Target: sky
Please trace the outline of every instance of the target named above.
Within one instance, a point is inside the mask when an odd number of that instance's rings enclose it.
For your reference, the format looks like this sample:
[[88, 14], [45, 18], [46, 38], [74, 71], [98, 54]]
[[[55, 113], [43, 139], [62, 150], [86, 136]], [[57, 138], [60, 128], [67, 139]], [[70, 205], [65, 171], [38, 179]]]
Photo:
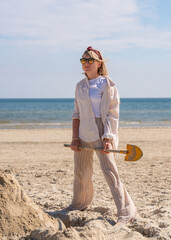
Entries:
[[86, 48], [90, 46], [101, 51], [105, 59], [108, 60], [107, 65], [110, 77], [116, 85], [119, 91], [121, 98], [132, 98], [143, 97], [147, 98], [156, 97], [171, 97], [171, 0], [70, 0], [0, 0], [0, 98], [73, 98], [76, 84], [84, 77], [79, 59]]

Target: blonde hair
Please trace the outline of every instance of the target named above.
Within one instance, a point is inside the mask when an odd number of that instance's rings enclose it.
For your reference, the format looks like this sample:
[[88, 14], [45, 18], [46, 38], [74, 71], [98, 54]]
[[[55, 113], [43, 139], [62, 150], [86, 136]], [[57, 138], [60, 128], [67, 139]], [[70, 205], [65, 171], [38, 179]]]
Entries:
[[[102, 76], [108, 76], [108, 73], [107, 68], [105, 62], [107, 62], [107, 60], [104, 60], [104, 59], [100, 51], [94, 49], [92, 50], [87, 50], [83, 53], [82, 58], [85, 54], [86, 55], [92, 58], [93, 58], [98, 61], [101, 62], [101, 65], [98, 69], [97, 73]], [[100, 54], [96, 54], [93, 50], [94, 50]]]

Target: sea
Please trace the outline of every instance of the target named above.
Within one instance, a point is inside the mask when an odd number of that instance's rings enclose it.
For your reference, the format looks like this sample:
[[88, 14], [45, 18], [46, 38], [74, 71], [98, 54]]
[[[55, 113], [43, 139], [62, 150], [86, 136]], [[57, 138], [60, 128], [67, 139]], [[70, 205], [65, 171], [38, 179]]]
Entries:
[[[72, 124], [72, 115], [74, 107], [74, 98], [52, 98], [44, 99], [46, 98], [37, 99], [24, 99], [0, 99], [0, 129], [30, 129], [53, 128], [71, 128]], [[171, 126], [171, 98], [121, 98], [120, 109], [120, 119], [119, 123], [120, 127], [166, 127]]]

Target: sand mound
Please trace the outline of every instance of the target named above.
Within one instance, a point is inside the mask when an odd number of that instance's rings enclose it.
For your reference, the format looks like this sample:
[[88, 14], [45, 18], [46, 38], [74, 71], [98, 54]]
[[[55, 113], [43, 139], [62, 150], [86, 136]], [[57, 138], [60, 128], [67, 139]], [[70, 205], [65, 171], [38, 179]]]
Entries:
[[[53, 212], [48, 212], [51, 216], [60, 218], [63, 221], [67, 228], [63, 233], [57, 233], [49, 238], [49, 240], [58, 240], [56, 239], [65, 240], [89, 240], [87, 239], [96, 240], [121, 240], [125, 239], [136, 240], [143, 240], [148, 239], [143, 236], [137, 231], [132, 230], [123, 224], [118, 224], [113, 220], [113, 216], [110, 216], [110, 209], [106, 208], [99, 207], [95, 207], [94, 209], [83, 211], [71, 211], [69, 212], [65, 210]], [[42, 239], [36, 238], [36, 239], [40, 240]]]
[[10, 240], [19, 239], [22, 235], [22, 237], [37, 229], [46, 229], [53, 232], [53, 234], [58, 231], [62, 231], [66, 228], [60, 219], [55, 219], [51, 217], [45, 213], [36, 205], [33, 202], [25, 193], [13, 175], [9, 172], [4, 172], [0, 171], [0, 239], [6, 239]]
[[114, 221], [115, 217], [112, 210], [110, 208], [100, 207], [89, 208], [84, 211], [65, 211], [67, 210], [55, 211], [46, 213], [30, 199], [23, 190], [15, 178], [11, 173], [6, 171], [4, 172], [0, 171], [0, 240], [91, 240], [121, 240], [125, 239], [136, 240], [143, 240], [151, 238], [159, 240], [167, 240], [169, 235], [164, 229], [167, 229], [168, 225], [162, 225], [163, 231], [149, 221], [139, 218], [139, 220], [126, 226], [123, 224], [118, 224]]

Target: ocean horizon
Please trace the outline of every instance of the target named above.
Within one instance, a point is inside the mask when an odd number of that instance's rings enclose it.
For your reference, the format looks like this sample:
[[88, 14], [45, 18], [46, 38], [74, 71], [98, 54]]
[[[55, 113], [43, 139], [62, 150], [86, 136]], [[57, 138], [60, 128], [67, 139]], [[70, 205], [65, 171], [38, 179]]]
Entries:
[[[0, 129], [12, 129], [53, 128], [71, 128], [72, 122], [72, 114], [74, 107], [74, 98], [0, 98]], [[171, 126], [171, 98], [120, 98], [120, 116], [119, 127], [166, 127]]]

